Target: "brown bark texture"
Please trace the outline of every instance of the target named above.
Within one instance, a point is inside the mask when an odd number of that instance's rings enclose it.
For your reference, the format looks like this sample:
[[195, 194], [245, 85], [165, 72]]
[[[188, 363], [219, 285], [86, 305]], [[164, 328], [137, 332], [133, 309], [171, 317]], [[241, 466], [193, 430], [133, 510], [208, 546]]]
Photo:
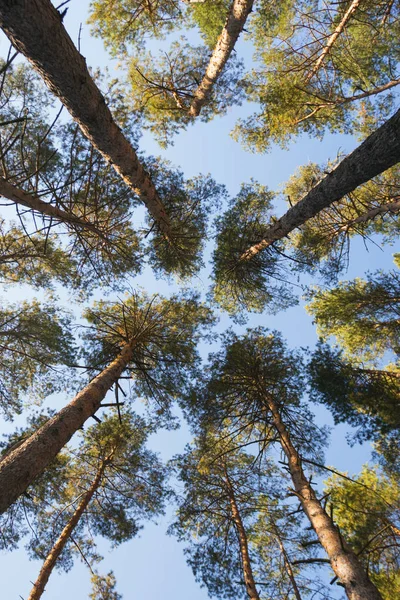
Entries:
[[348, 9], [344, 14], [342, 19], [335, 29], [335, 30], [329, 38], [326, 44], [311, 71], [306, 78], [306, 83], [308, 83], [321, 67], [328, 55], [340, 34], [342, 33], [344, 29], [351, 17], [358, 7], [362, 0], [353, 0], [350, 5]]
[[48, 554], [44, 562], [27, 600], [39, 600], [44, 592], [47, 583], [55, 565], [65, 546], [69, 540], [73, 531], [74, 530], [96, 491], [100, 485], [103, 477], [104, 471], [108, 463], [106, 458], [102, 463], [90, 487], [84, 495], [73, 514]]
[[69, 223], [82, 229], [86, 229], [102, 237], [105, 235], [93, 224], [73, 214], [52, 205], [42, 200], [36, 195], [30, 194], [6, 181], [4, 178], [0, 177], [0, 195], [15, 203], [23, 206], [47, 217], [52, 218], [67, 224]]
[[277, 403], [268, 395], [265, 401], [272, 415], [272, 422], [279, 436], [282, 447], [288, 461], [288, 466], [293, 483], [295, 492], [300, 501], [304, 511], [317, 535], [318, 539], [328, 555], [332, 569], [344, 587], [349, 600], [382, 600], [382, 597], [376, 588], [369, 579], [363, 566], [355, 554], [346, 544], [330, 516], [324, 510], [302, 468], [300, 456], [292, 443], [288, 432], [281, 418]]
[[226, 470], [225, 472], [231, 509], [232, 518], [234, 522], [239, 540], [241, 560], [242, 560], [243, 575], [247, 593], [250, 599], [251, 600], [260, 600], [256, 587], [253, 575], [249, 553], [247, 536], [236, 500], [234, 491], [230, 480]]
[[328, 207], [334, 202], [339, 200], [362, 184], [385, 171], [400, 161], [400, 109], [395, 114], [373, 133], [359, 146], [342, 161], [313, 188], [295, 205], [265, 231], [263, 240], [252, 246], [241, 255], [240, 260], [250, 260], [254, 255], [270, 246], [275, 242], [285, 237], [291, 232], [324, 209]]
[[134, 149], [115, 122], [102, 94], [89, 74], [85, 59], [77, 50], [62, 23], [59, 12], [55, 9], [49, 0], [0, 0], [0, 25], [16, 49], [24, 55], [42, 77], [50, 90], [59, 98], [91, 143], [113, 167], [132, 191], [138, 194], [161, 231], [167, 239], [171, 237], [171, 228], [168, 216], [151, 179], [140, 162]]
[[109, 390], [117, 381], [133, 357], [134, 340], [124, 346], [119, 356], [113, 361], [81, 391], [75, 397], [72, 401], [41, 427], [22, 444], [6, 456], [0, 463], [0, 515], [8, 508], [46, 468], [78, 429], [82, 427], [86, 420], [95, 413]]
[[212, 89], [223, 70], [233, 50], [237, 40], [244, 27], [249, 13], [251, 12], [254, 0], [233, 0], [233, 2], [224, 27], [219, 37], [202, 80], [194, 93], [194, 97], [189, 110], [189, 114], [194, 117], [199, 115], [203, 106], [208, 100], [211, 93]]
[[373, 208], [369, 210], [365, 213], [343, 225], [339, 228], [338, 233], [343, 231], [347, 231], [353, 227], [358, 224], [365, 223], [372, 220], [378, 216], [390, 213], [394, 214], [400, 211], [400, 199], [388, 202], [381, 205]]

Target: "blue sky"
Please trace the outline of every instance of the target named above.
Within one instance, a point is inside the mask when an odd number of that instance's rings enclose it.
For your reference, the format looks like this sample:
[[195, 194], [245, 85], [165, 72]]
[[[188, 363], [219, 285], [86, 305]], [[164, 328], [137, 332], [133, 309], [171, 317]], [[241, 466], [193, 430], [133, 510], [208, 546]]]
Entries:
[[[303, 136], [285, 150], [275, 148], [267, 155], [252, 154], [244, 151], [229, 135], [237, 119], [250, 113], [251, 107], [235, 107], [227, 116], [205, 124], [199, 123], [177, 136], [173, 146], [163, 151], [146, 132], [140, 143], [140, 149], [147, 154], [160, 154], [182, 169], [187, 177], [202, 173], [210, 173], [219, 183], [224, 183], [232, 196], [239, 191], [240, 184], [253, 178], [275, 190], [293, 174], [297, 167], [310, 161], [323, 162], [336, 156], [338, 151], [349, 152], [358, 144], [351, 136], [328, 135], [321, 141]], [[194, 581], [192, 573], [186, 565], [181, 546], [175, 540], [164, 536], [170, 515], [157, 525], [147, 524], [139, 537], [111, 552], [107, 544], [100, 542], [100, 550], [105, 556], [104, 564], [99, 567], [102, 573], [113, 569], [117, 577], [118, 589], [125, 600], [134, 600], [144, 597], [148, 600], [170, 599], [179, 600], [203, 600], [208, 596]], [[282, 331], [291, 346], [303, 346], [315, 344], [316, 338], [315, 329], [301, 302], [300, 306], [274, 316], [261, 314], [250, 318], [249, 325], [262, 325]], [[2, 555], [3, 583], [2, 598], [9, 600], [26, 598], [40, 567], [39, 561], [28, 561], [24, 551]], [[77, 42], [80, 23], [82, 22], [81, 53], [86, 57], [88, 65], [104, 67], [109, 61], [100, 41], [90, 37], [86, 23], [88, 0], [72, 0], [64, 23], [73, 40]], [[53, 574], [43, 598], [51, 600], [85, 599], [89, 592], [89, 575], [87, 567], [77, 561], [73, 570], [66, 575]], [[369, 446], [348, 448], [345, 438], [347, 429], [343, 426], [335, 429], [326, 462], [340, 469], [357, 472], [370, 455]], [[382, 251], [371, 243], [368, 253], [361, 241], [355, 241], [353, 247], [350, 268], [346, 278], [362, 275], [364, 271], [391, 265], [391, 250]], [[180, 451], [191, 436], [184, 425], [179, 432], [161, 432], [152, 439], [152, 448], [161, 452], [167, 458]], [[147, 272], [132, 283], [141, 285], [151, 293], [169, 291], [167, 283], [156, 280]], [[205, 270], [194, 284], [202, 291], [207, 291], [209, 271]], [[319, 407], [316, 412], [320, 423], [333, 423], [326, 410]], [[0, 294], [8, 300], [15, 300], [21, 292], [15, 289]], [[229, 318], [222, 316], [219, 327], [221, 331], [230, 325]], [[9, 43], [2, 38], [0, 50], [4, 57]], [[239, 49], [249, 61], [249, 50], [241, 43]], [[284, 212], [286, 206], [277, 206], [277, 214]]]

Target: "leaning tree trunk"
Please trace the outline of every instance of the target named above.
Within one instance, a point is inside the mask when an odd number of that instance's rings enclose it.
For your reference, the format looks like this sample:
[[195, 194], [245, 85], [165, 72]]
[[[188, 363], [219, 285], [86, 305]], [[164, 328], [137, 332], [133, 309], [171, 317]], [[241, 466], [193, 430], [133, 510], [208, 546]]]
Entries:
[[41, 427], [17, 448], [6, 455], [0, 463], [0, 514], [8, 508], [46, 468], [78, 429], [82, 427], [86, 420], [95, 413], [109, 390], [117, 381], [133, 357], [135, 339], [124, 346], [119, 356], [113, 361], [81, 391], [77, 395], [72, 401]]
[[30, 194], [6, 181], [4, 178], [0, 177], [0, 195], [8, 199], [18, 205], [21, 205], [31, 210], [44, 216], [79, 228], [88, 230], [103, 238], [107, 237], [95, 225], [71, 213], [61, 209], [41, 200], [38, 196]]
[[272, 423], [278, 433], [282, 447], [288, 461], [288, 466], [294, 486], [294, 490], [301, 503], [304, 511], [317, 535], [318, 539], [328, 555], [332, 569], [343, 585], [349, 600], [382, 600], [382, 597], [376, 588], [369, 579], [365, 570], [355, 554], [345, 543], [338, 529], [331, 518], [326, 512], [317, 498], [315, 493], [301, 466], [301, 458], [292, 443], [288, 432], [281, 418], [277, 403], [268, 395], [264, 400], [272, 415]]
[[168, 240], [171, 236], [171, 225], [166, 211], [150, 177], [140, 162], [134, 149], [115, 122], [103, 96], [90, 76], [84, 57], [78, 52], [63, 25], [58, 11], [54, 8], [49, 0], [0, 0], [0, 25], [16, 49], [26, 57], [43, 78], [50, 90], [60, 99], [91, 143], [115, 169], [132, 191], [139, 195], [162, 233]]
[[225, 470], [225, 477], [227, 485], [232, 517], [235, 525], [239, 540], [241, 561], [242, 561], [243, 575], [247, 593], [250, 599], [251, 600], [260, 600], [256, 587], [250, 560], [247, 536], [236, 500], [234, 491], [226, 469]]
[[358, 7], [362, 0], [353, 0], [350, 5], [348, 9], [343, 16], [343, 17], [328, 40], [316, 62], [310, 73], [308, 75], [305, 80], [305, 84], [309, 82], [319, 70], [330, 52], [335, 43], [337, 39], [343, 31], [347, 24]]
[[304, 198], [291, 208], [279, 219], [266, 229], [263, 240], [248, 248], [238, 260], [242, 261], [250, 260], [254, 255], [270, 246], [275, 242], [285, 237], [291, 232], [334, 202], [339, 200], [362, 184], [385, 171], [400, 161], [400, 109], [394, 115], [373, 133], [359, 146], [342, 161], [313, 188], [308, 192]]
[[27, 600], [39, 600], [44, 592], [47, 583], [55, 565], [59, 557], [70, 538], [74, 530], [91, 500], [94, 494], [99, 487], [101, 483], [105, 469], [110, 460], [110, 456], [102, 462], [102, 463], [90, 487], [84, 495], [78, 506], [48, 554], [43, 564], [38, 577], [29, 595]]
[[218, 78], [222, 72], [233, 50], [237, 40], [243, 29], [249, 13], [251, 12], [254, 0], [233, 0], [233, 2], [224, 27], [219, 37], [202, 80], [194, 93], [194, 97], [189, 110], [189, 114], [194, 117], [199, 115], [202, 108], [207, 101]]

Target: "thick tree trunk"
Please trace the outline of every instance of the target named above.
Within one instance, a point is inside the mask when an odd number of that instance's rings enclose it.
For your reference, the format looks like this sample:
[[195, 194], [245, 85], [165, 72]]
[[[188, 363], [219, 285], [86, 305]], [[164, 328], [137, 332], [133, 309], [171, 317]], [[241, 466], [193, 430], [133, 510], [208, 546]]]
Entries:
[[26, 57], [43, 78], [50, 90], [60, 99], [91, 143], [115, 169], [126, 183], [142, 200], [161, 231], [167, 239], [171, 237], [171, 226], [164, 207], [151, 179], [140, 162], [134, 149], [116, 124], [102, 94], [90, 76], [84, 57], [78, 52], [61, 22], [59, 13], [48, 0], [0, 0], [0, 26], [18, 51]]
[[225, 476], [228, 489], [229, 499], [231, 507], [232, 518], [235, 524], [236, 530], [239, 538], [240, 552], [242, 563], [244, 581], [246, 586], [246, 590], [250, 600], [260, 600], [256, 587], [253, 575], [249, 553], [247, 536], [246, 533], [237, 504], [234, 491], [226, 469], [225, 470]]
[[202, 108], [207, 101], [211, 93], [213, 87], [224, 68], [234, 48], [236, 42], [243, 29], [249, 13], [251, 12], [254, 0], [233, 0], [233, 2], [224, 27], [215, 47], [203, 78], [198, 87], [194, 93], [194, 97], [189, 110], [189, 114], [194, 117], [199, 115]]
[[118, 380], [132, 358], [134, 350], [135, 341], [133, 340], [124, 346], [119, 356], [84, 388], [73, 400], [33, 434], [22, 444], [3, 459], [0, 463], [0, 514], [8, 508], [46, 468], [78, 429], [82, 427], [86, 420], [95, 413], [109, 390]]
[[329, 38], [327, 42], [315, 64], [311, 71], [306, 78], [306, 83], [308, 83], [321, 67], [326, 58], [330, 52], [337, 39], [344, 29], [351, 17], [358, 7], [362, 0], [353, 0], [350, 5], [348, 9], [345, 13], [342, 19], [335, 29], [335, 30]]
[[101, 465], [90, 487], [85, 494], [76, 509], [71, 518], [64, 528], [48, 554], [43, 564], [38, 577], [33, 587], [27, 600], [39, 600], [44, 592], [47, 583], [55, 565], [66, 544], [70, 538], [73, 531], [74, 530], [96, 491], [100, 485], [103, 477], [104, 471], [108, 463], [107, 458]]
[[42, 200], [38, 197], [28, 193], [6, 181], [4, 178], [0, 177], [0, 195], [8, 199], [16, 204], [19, 204], [36, 212], [45, 216], [67, 224], [71, 224], [82, 229], [86, 229], [103, 238], [106, 236], [93, 224], [73, 214], [58, 208]]
[[288, 461], [288, 465], [295, 491], [308, 518], [321, 544], [329, 557], [331, 566], [336, 575], [344, 587], [349, 600], [382, 600], [382, 596], [368, 578], [367, 573], [355, 554], [347, 546], [341, 536], [339, 531], [317, 498], [313, 489], [305, 475], [301, 465], [301, 458], [292, 443], [288, 432], [282, 421], [278, 407], [276, 403], [271, 396], [266, 396], [265, 401], [272, 415], [272, 422], [278, 433], [282, 447]]
[[387, 122], [379, 128], [351, 153], [332, 171], [327, 175], [301, 200], [266, 230], [263, 240], [252, 246], [239, 258], [243, 261], [249, 260], [256, 254], [272, 245], [276, 241], [282, 239], [295, 229], [300, 226], [336, 201], [339, 200], [362, 184], [385, 171], [400, 161], [400, 109]]

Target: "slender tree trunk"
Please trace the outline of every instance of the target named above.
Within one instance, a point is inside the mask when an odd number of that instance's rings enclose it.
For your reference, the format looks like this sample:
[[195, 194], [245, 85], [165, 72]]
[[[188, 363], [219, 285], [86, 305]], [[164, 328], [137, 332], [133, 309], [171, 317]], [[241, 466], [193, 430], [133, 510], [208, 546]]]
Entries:
[[240, 552], [242, 563], [244, 580], [246, 587], [247, 594], [251, 600], [260, 600], [256, 587], [253, 575], [249, 553], [247, 536], [246, 533], [237, 504], [234, 491], [229, 476], [225, 467], [225, 476], [228, 489], [229, 499], [231, 507], [232, 518], [235, 524], [239, 540], [240, 548]]
[[311, 71], [306, 78], [305, 82], [308, 83], [312, 78], [319, 70], [324, 62], [340, 34], [341, 34], [351, 17], [358, 7], [362, 0], [353, 0], [348, 8], [339, 24], [337, 26], [335, 30], [329, 38], [325, 46]]
[[37, 196], [28, 193], [6, 181], [4, 178], [0, 177], [0, 195], [8, 199], [16, 204], [19, 204], [45, 216], [67, 224], [71, 224], [80, 228], [88, 230], [103, 238], [106, 236], [93, 224], [73, 214], [58, 208], [42, 200]]
[[288, 465], [295, 491], [308, 518], [321, 544], [325, 550], [330, 560], [331, 567], [343, 585], [349, 600], [382, 600], [382, 597], [376, 588], [369, 579], [364, 568], [352, 550], [346, 545], [333, 521], [323, 508], [304, 472], [301, 465], [301, 458], [292, 443], [288, 432], [282, 421], [278, 407], [276, 403], [271, 396], [266, 396], [265, 401], [272, 415], [272, 422], [278, 433], [282, 447], [288, 461]]
[[205, 74], [200, 84], [194, 93], [194, 97], [189, 110], [189, 114], [194, 117], [199, 115], [202, 108], [209, 98], [213, 87], [224, 68], [234, 48], [236, 42], [243, 29], [249, 13], [251, 12], [254, 0], [233, 0], [233, 2], [224, 27], [219, 37], [206, 70]]
[[343, 231], [347, 231], [355, 225], [362, 223], [365, 223], [372, 220], [379, 215], [383, 215], [387, 213], [396, 213], [400, 211], [400, 199], [394, 201], [385, 203], [377, 207], [373, 208], [369, 210], [365, 213], [356, 218], [349, 221], [338, 229], [336, 233], [340, 233]]
[[283, 557], [286, 570], [291, 583], [296, 600], [302, 600], [301, 594], [300, 594], [292, 567], [292, 565], [286, 552], [286, 550], [282, 541], [279, 530], [275, 523], [273, 523], [273, 528]]
[[394, 115], [373, 133], [359, 146], [351, 153], [333, 170], [328, 174], [294, 206], [290, 209], [267, 229], [263, 239], [243, 253], [239, 260], [243, 261], [250, 260], [254, 255], [270, 246], [276, 241], [285, 238], [288, 234], [327, 207], [364, 183], [388, 169], [400, 161], [400, 109]]
[[77, 395], [72, 401], [41, 427], [16, 449], [8, 454], [0, 463], [0, 514], [8, 508], [46, 468], [78, 429], [82, 427], [86, 420], [95, 413], [109, 390], [117, 381], [133, 357], [135, 339], [124, 346], [119, 356], [113, 361], [81, 391]]
[[58, 11], [54, 8], [49, 0], [0, 0], [0, 25], [16, 49], [26, 57], [43, 78], [50, 90], [60, 99], [91, 143], [114, 168], [131, 190], [138, 194], [161, 231], [167, 239], [171, 237], [171, 225], [164, 207], [151, 179], [140, 162], [134, 149], [115, 122], [103, 96], [90, 76], [84, 57], [78, 52], [63, 25]]
[[73, 531], [74, 530], [96, 491], [100, 485], [103, 477], [104, 471], [110, 459], [105, 459], [102, 463], [90, 487], [85, 494], [68, 522], [48, 554], [43, 564], [38, 577], [33, 587], [27, 600], [39, 600], [44, 592], [47, 583], [55, 565], [59, 557], [70, 538]]

